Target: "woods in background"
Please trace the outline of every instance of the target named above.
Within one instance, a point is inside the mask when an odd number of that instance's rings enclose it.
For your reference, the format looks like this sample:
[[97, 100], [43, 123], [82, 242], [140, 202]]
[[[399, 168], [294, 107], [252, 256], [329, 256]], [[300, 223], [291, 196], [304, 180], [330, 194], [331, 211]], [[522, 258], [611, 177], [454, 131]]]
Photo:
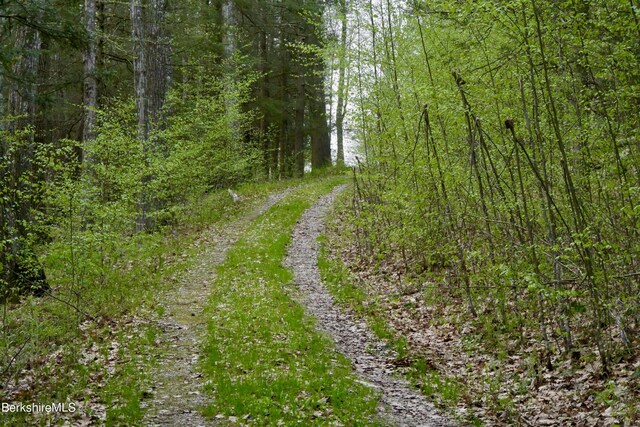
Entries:
[[44, 273], [33, 250], [37, 246], [64, 230], [65, 239], [77, 239], [84, 233], [124, 233], [147, 230], [171, 221], [172, 211], [190, 198], [196, 198], [208, 191], [255, 178], [275, 179], [303, 175], [308, 160], [314, 169], [330, 164], [329, 130], [326, 110], [323, 17], [325, 6], [321, 1], [197, 1], [135, 0], [120, 2], [102, 0], [50, 1], [2, 1], [0, 13], [0, 115], [2, 119], [0, 149], [0, 288], [4, 298], [28, 291], [43, 292], [47, 287]]
[[[340, 267], [346, 284], [371, 299], [372, 315], [397, 317], [403, 357], [397, 363], [420, 372], [416, 382], [425, 392], [448, 394], [453, 406], [468, 409], [485, 405], [495, 419], [517, 423], [522, 409], [542, 413], [525, 398], [534, 393], [547, 402], [571, 395], [567, 402], [585, 413], [584, 425], [592, 425], [589, 411], [631, 422], [638, 420], [640, 299], [640, 3], [636, 0], [210, 0], [0, 0], [0, 382], [16, 379], [45, 354], [56, 354], [61, 343], [84, 332], [78, 327], [87, 319], [103, 324], [145, 307], [161, 278], [174, 286], [171, 270], [189, 236], [246, 205], [232, 203], [227, 190], [241, 183], [296, 177], [331, 164], [330, 134], [336, 128], [336, 165], [345, 164], [345, 140], [352, 138], [361, 145], [353, 172], [353, 199], [338, 235], [348, 236], [342, 259], [355, 271], [362, 267], [363, 287]], [[450, 376], [412, 345], [415, 333], [455, 331], [460, 342], [451, 359], [461, 368]], [[437, 358], [436, 335], [424, 334], [417, 347], [433, 346]], [[390, 304], [376, 314], [377, 298]]]

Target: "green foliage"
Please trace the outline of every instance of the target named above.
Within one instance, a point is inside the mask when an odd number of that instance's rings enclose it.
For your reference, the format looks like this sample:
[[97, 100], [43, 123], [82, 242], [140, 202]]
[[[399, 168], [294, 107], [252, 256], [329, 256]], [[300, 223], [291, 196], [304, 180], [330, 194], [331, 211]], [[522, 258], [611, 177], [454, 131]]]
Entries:
[[243, 77], [232, 72], [220, 79], [211, 79], [202, 65], [191, 64], [189, 71], [193, 79], [186, 83], [176, 85], [169, 94], [165, 108], [170, 113], [164, 126], [152, 139], [157, 139], [160, 152], [166, 152], [169, 156], [160, 156], [155, 162], [154, 172], [158, 175], [159, 186], [171, 200], [179, 199], [186, 194], [231, 186], [244, 181], [260, 178], [261, 164], [261, 154], [258, 147], [244, 141], [244, 136], [248, 131], [254, 117], [252, 112], [247, 112], [241, 107], [249, 101], [250, 89], [257, 76]]
[[470, 4], [444, 0], [436, 2], [410, 2], [411, 16], [390, 2], [370, 9], [365, 1], [352, 13], [363, 22], [373, 22], [375, 32], [355, 41], [354, 67], [358, 69], [352, 122], [357, 123], [366, 156], [355, 175], [356, 195], [353, 202], [359, 247], [371, 258], [396, 262], [408, 268], [407, 274], [449, 284], [441, 296], [466, 301], [471, 318], [477, 316], [492, 344], [504, 341], [502, 334], [520, 334], [523, 326], [537, 330], [537, 338], [551, 349], [550, 333], [562, 337], [554, 353], [570, 354], [577, 341], [594, 343], [605, 371], [617, 349], [628, 349], [638, 331], [638, 265], [637, 179], [639, 172], [637, 97], [626, 90], [640, 85], [637, 17], [625, 2], [566, 2], [566, 14], [553, 2], [496, 0]]
[[[79, 391], [94, 390], [99, 401], [110, 404], [105, 414], [107, 425], [138, 424], [143, 413], [140, 404], [142, 384], [146, 379], [139, 371], [139, 363], [124, 354], [117, 357], [126, 360], [107, 381], [94, 381], [103, 366], [85, 366], [78, 363], [87, 342], [106, 331], [100, 331], [88, 338], [82, 326], [86, 319], [116, 321], [155, 304], [155, 295], [173, 273], [184, 266], [184, 258], [176, 258], [194, 235], [185, 233], [237, 215], [245, 204], [234, 204], [225, 188], [259, 178], [260, 159], [255, 148], [245, 141], [244, 132], [252, 116], [241, 109], [239, 104], [246, 101], [250, 82], [230, 73], [225, 80], [213, 80], [203, 72], [200, 85], [184, 84], [172, 92], [166, 105], [166, 123], [153, 130], [148, 141], [141, 142], [138, 137], [134, 100], [113, 100], [100, 113], [96, 139], [82, 144], [64, 139], [51, 143], [34, 143], [33, 129], [1, 131], [0, 194], [2, 265], [12, 260], [13, 253], [6, 250], [20, 244], [20, 254], [28, 250], [35, 267], [43, 266], [52, 291], [41, 301], [28, 297], [18, 306], [3, 304], [2, 332], [0, 348], [3, 381], [29, 366], [37, 366], [31, 376], [41, 383], [30, 386], [29, 396], [48, 397], [84, 401]], [[149, 341], [117, 338], [131, 345], [127, 350], [134, 354], [148, 354]], [[237, 190], [250, 200], [269, 191], [253, 186]], [[55, 351], [63, 356], [41, 367], [34, 363]], [[139, 232], [143, 213], [147, 216], [147, 232]], [[44, 371], [62, 366], [61, 371], [48, 377]], [[3, 294], [6, 290], [4, 275], [0, 275]], [[28, 168], [19, 162], [29, 155]], [[18, 217], [22, 206], [29, 212]]]
[[41, 273], [34, 250], [35, 245], [46, 235], [48, 218], [44, 212], [43, 197], [45, 186], [39, 179], [40, 175], [46, 172], [49, 161], [61, 152], [50, 145], [35, 145], [34, 140], [34, 129], [29, 126], [13, 130], [15, 124], [20, 122], [21, 118], [11, 117], [2, 121], [0, 131], [0, 302], [14, 301], [22, 295], [36, 290], [31, 288], [33, 279]]
[[[224, 105], [229, 98], [239, 101], [246, 97], [248, 83], [235, 82], [231, 75], [228, 81], [211, 81], [196, 87], [182, 86], [172, 94], [166, 106], [171, 113], [163, 127], [152, 134], [150, 140], [143, 143], [138, 140], [134, 101], [117, 102], [100, 113], [100, 123], [96, 139], [83, 146], [84, 162], [81, 166], [72, 156], [81, 149], [74, 141], [63, 140], [44, 160], [53, 177], [40, 185], [47, 210], [38, 226], [49, 225], [44, 233], [51, 242], [47, 247], [45, 261], [49, 276], [60, 289], [75, 295], [78, 302], [85, 298], [101, 307], [111, 307], [118, 303], [122, 312], [127, 310], [126, 300], [132, 297], [124, 288], [118, 297], [106, 284], [123, 282], [124, 276], [136, 276], [147, 267], [131, 261], [138, 259], [153, 260], [158, 270], [162, 268], [164, 247], [162, 234], [135, 234], [144, 207], [156, 226], [173, 226], [187, 213], [194, 214], [193, 210], [209, 192], [207, 217], [193, 219], [207, 224], [221, 215], [221, 209], [210, 209], [212, 202], [220, 206], [229, 203], [228, 194], [217, 190], [253, 178], [258, 160], [253, 148], [247, 147], [241, 137], [243, 124], [250, 119], [236, 107]], [[197, 215], [206, 214], [202, 208]], [[154, 276], [146, 276], [150, 282]]]
[[[640, 54], [638, 16], [630, 2], [526, 0], [378, 2], [356, 1], [349, 18], [359, 24], [350, 54], [352, 78], [350, 122], [357, 128], [362, 154], [354, 174], [354, 196], [344, 223], [353, 221], [354, 243], [352, 269], [362, 269], [385, 283], [383, 298], [392, 300], [407, 282], [422, 284], [418, 307], [428, 306], [431, 327], [454, 325], [461, 333], [459, 346], [477, 363], [456, 371], [460, 394], [451, 390], [444, 374], [425, 383], [424, 391], [453, 405], [466, 403], [468, 417], [476, 404], [505, 421], [517, 423], [551, 389], [559, 396], [578, 395], [553, 383], [548, 377], [584, 381], [586, 366], [599, 371], [596, 379], [584, 385], [598, 398], [590, 398], [592, 416], [609, 416], [628, 425], [636, 423], [638, 394], [631, 386], [629, 370], [638, 356], [639, 311], [638, 180], [640, 169], [638, 96], [628, 92], [640, 84]], [[628, 394], [627, 400], [614, 396], [608, 380], [615, 382], [618, 394]], [[402, 272], [397, 280], [384, 277], [389, 270]], [[557, 415], [569, 410], [553, 403]]]
[[[72, 246], [64, 224], [55, 227], [54, 241], [46, 246], [42, 258], [55, 298], [26, 299], [19, 306], [3, 306], [0, 356], [7, 376], [26, 369], [33, 383], [20, 395], [26, 399], [84, 402], [90, 415], [103, 420], [108, 425], [139, 425], [143, 412], [140, 403], [149, 381], [148, 377], [157, 347], [155, 326], [145, 323], [140, 317], [152, 316], [151, 311], [161, 311], [156, 299], [166, 286], [174, 286], [174, 277], [190, 265], [194, 251], [192, 244], [201, 229], [215, 222], [230, 221], [269, 193], [290, 184], [281, 182], [266, 184], [249, 183], [237, 189], [244, 199], [241, 204], [233, 203], [226, 190], [213, 192], [177, 211], [174, 226], [165, 233], [131, 233], [131, 223], [123, 225], [128, 235], [108, 234], [106, 230], [93, 224], [91, 230], [75, 229]], [[34, 421], [29, 414], [13, 414], [10, 422], [20, 425]], [[91, 315], [94, 320], [87, 318], [84, 313]]]

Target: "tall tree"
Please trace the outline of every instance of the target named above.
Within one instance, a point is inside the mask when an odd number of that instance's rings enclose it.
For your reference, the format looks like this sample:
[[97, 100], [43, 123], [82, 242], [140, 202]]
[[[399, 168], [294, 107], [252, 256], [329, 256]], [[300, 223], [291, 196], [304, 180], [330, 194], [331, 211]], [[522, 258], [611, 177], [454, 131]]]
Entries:
[[336, 115], [337, 158], [336, 162], [338, 166], [344, 166], [344, 119], [345, 117], [348, 93], [347, 85], [345, 81], [345, 77], [347, 65], [347, 56], [348, 19], [347, 16], [348, 9], [347, 0], [338, 0], [338, 14], [340, 22], [340, 38], [338, 50], [338, 79]]
[[149, 29], [146, 44], [148, 52], [145, 58], [147, 62], [146, 66], [148, 71], [146, 79], [147, 83], [147, 91], [149, 116], [148, 118], [153, 125], [160, 125], [162, 119], [160, 115], [170, 83], [171, 78], [170, 55], [170, 47], [169, 38], [166, 31], [165, 17], [166, 13], [166, 0], [151, 0], [149, 6]]
[[130, 5], [131, 31], [131, 35], [134, 57], [133, 61], [134, 75], [134, 85], [136, 105], [136, 111], [138, 126], [138, 137], [142, 144], [146, 143], [148, 135], [148, 110], [147, 87], [147, 72], [146, 49], [142, 0], [131, 0]]
[[94, 139], [95, 135], [97, 102], [97, 80], [96, 76], [97, 66], [96, 62], [97, 42], [96, 19], [97, 13], [96, 0], [85, 0], [84, 5], [84, 24], [88, 39], [83, 53], [84, 73], [84, 112], [83, 135], [83, 141], [86, 142]]
[[305, 66], [303, 62], [299, 60], [296, 65], [295, 69], [297, 74], [295, 78], [295, 113], [294, 124], [295, 122], [293, 155], [294, 161], [294, 176], [303, 176], [305, 164], [304, 158], [305, 134], [306, 103], [307, 104], [305, 88], [306, 87], [305, 76]]
[[325, 60], [321, 53], [324, 46], [324, 28], [322, 19], [323, 11], [322, 3], [314, 2], [309, 8], [310, 17], [307, 29], [311, 50], [306, 79], [308, 87], [307, 93], [310, 116], [309, 120], [311, 151], [311, 168], [321, 168], [331, 164], [330, 131], [328, 125], [325, 78], [327, 74]]
[[35, 133], [36, 101], [39, 56], [42, 40], [39, 29], [28, 26], [21, 25], [12, 27], [17, 55], [12, 66], [13, 78], [9, 86], [8, 93], [7, 111], [9, 118], [6, 135], [2, 135], [0, 143], [0, 175], [2, 187], [0, 191], [0, 206], [2, 225], [0, 232], [0, 261], [2, 268], [0, 272], [2, 299], [27, 291], [42, 293], [47, 286], [42, 268], [34, 254], [32, 246], [31, 227], [33, 220], [33, 213], [37, 200], [34, 159], [36, 151]]

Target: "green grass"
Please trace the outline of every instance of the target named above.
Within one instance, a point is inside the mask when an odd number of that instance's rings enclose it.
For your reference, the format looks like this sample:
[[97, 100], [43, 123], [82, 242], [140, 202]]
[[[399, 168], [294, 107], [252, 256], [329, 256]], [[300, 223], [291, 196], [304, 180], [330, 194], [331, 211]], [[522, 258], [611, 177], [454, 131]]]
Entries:
[[[158, 304], [158, 296], [163, 289], [175, 286], [176, 278], [194, 262], [199, 250], [194, 243], [202, 229], [215, 223], [223, 226], [249, 211], [273, 192], [309, 181], [300, 180], [245, 184], [235, 190], [243, 197], [242, 203], [233, 203], [226, 190], [215, 191], [174, 211], [170, 227], [155, 233], [140, 233], [128, 236], [113, 232], [97, 233], [74, 230], [72, 253], [68, 230], [58, 230], [58, 237], [40, 252], [56, 297], [74, 305], [96, 319], [91, 322], [70, 305], [49, 297], [28, 299], [18, 306], [0, 306], [0, 372], [5, 372], [0, 383], [26, 369], [20, 376], [33, 378], [33, 382], [16, 399], [25, 402], [77, 402], [85, 408], [104, 406], [105, 425], [139, 425], [144, 415], [140, 400], [150, 381], [148, 374], [158, 351], [155, 344], [156, 328], [150, 324], [131, 325], [126, 321], [134, 316], [148, 319], [162, 315], [162, 305]], [[1, 415], [0, 425], [44, 425], [55, 420], [46, 417], [36, 418], [26, 412]], [[106, 372], [112, 346], [117, 345], [117, 362], [112, 373]], [[97, 360], [83, 364], [78, 360], [89, 352], [97, 354]], [[0, 388], [0, 400], [4, 401], [5, 391]], [[71, 419], [68, 414], [57, 419]], [[13, 364], [4, 371], [11, 359]], [[74, 415], [79, 418], [82, 409]]]
[[376, 419], [377, 398], [371, 390], [357, 382], [348, 361], [336, 353], [330, 340], [315, 330], [313, 319], [305, 315], [303, 308], [290, 297], [297, 291], [292, 282], [292, 273], [281, 265], [293, 228], [300, 215], [322, 194], [327, 192], [343, 178], [334, 178], [305, 186], [285, 199], [255, 221], [245, 235], [229, 252], [227, 260], [218, 269], [218, 274], [207, 312], [210, 319], [203, 368], [212, 400], [205, 410], [205, 416], [234, 416], [257, 425], [381, 425]]

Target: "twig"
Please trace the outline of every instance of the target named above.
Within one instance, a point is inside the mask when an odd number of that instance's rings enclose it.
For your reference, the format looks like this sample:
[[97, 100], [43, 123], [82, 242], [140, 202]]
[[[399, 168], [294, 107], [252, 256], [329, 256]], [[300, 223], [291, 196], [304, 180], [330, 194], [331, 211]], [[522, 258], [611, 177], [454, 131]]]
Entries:
[[93, 316], [84, 311], [72, 303], [71, 303], [53, 295], [50, 291], [44, 290], [45, 294], [46, 294], [52, 298], [72, 308], [78, 312], [79, 313], [94, 321], [97, 319]]
[[617, 279], [623, 279], [627, 278], [636, 277], [640, 276], [640, 272], [636, 272], [632, 273], [629, 273], [624, 275], [614, 276]]
[[25, 341], [19, 349], [10, 360], [5, 368], [0, 375], [0, 377], [4, 376], [9, 370], [17, 358], [29, 342], [30, 338], [26, 341]]

